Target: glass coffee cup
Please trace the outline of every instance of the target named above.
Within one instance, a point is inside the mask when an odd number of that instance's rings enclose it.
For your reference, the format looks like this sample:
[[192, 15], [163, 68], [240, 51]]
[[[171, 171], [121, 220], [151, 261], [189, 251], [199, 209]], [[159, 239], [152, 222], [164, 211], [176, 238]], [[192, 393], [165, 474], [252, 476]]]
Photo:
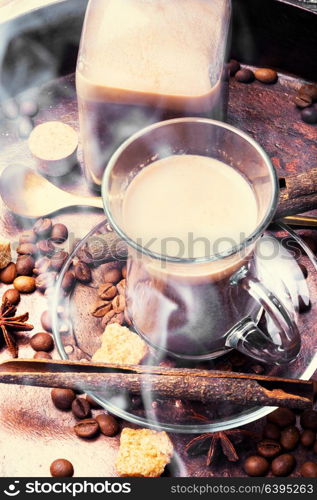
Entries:
[[[233, 348], [262, 361], [273, 364], [288, 363], [296, 357], [300, 348], [300, 337], [295, 322], [278, 298], [257, 279], [254, 269], [254, 247], [271, 221], [278, 203], [278, 179], [269, 158], [259, 145], [246, 134], [227, 124], [204, 118], [180, 118], [157, 123], [142, 130], [123, 143], [110, 159], [103, 178], [102, 193], [106, 215], [117, 234], [126, 241], [129, 251], [126, 292], [128, 312], [134, 328], [149, 344], [174, 356], [190, 360], [212, 359]], [[156, 191], [161, 190], [167, 206], [175, 185], [176, 160], [182, 167], [188, 159], [190, 163], [189, 173], [192, 192], [184, 193], [190, 209], [187, 216], [193, 214], [208, 201], [208, 186], [213, 187], [213, 199], [218, 200], [215, 209], [221, 208], [212, 226], [224, 227], [224, 240], [212, 241], [215, 245], [200, 253], [190, 253], [188, 243], [185, 251], [173, 253], [157, 238], [161, 246], [150, 247], [143, 235], [132, 232], [135, 210], [127, 201], [138, 182], [147, 176], [147, 208], [140, 215], [140, 229], [151, 228], [145, 235], [160, 234], [164, 224], [175, 229], [170, 241], [177, 240], [179, 227], [184, 221], [172, 207], [168, 213], [158, 206], [151, 207], [151, 199], [156, 200]], [[262, 308], [268, 313], [280, 332], [272, 338], [256, 324]], [[226, 224], [230, 209], [232, 218], [237, 210], [234, 228], [239, 235], [232, 239]], [[161, 185], [161, 175], [165, 167], [171, 182]], [[249, 231], [243, 225], [248, 214], [254, 218]], [[256, 204], [249, 207], [246, 202], [251, 192]], [[204, 163], [207, 170], [195, 169], [195, 161]], [[233, 188], [229, 198], [227, 186], [233, 181]], [[224, 174], [227, 182], [223, 185], [219, 182]], [[183, 202], [178, 197], [177, 207]], [[138, 191], [139, 201], [143, 191]], [[197, 185], [202, 192], [195, 192]], [[202, 171], [205, 175], [199, 180]]]

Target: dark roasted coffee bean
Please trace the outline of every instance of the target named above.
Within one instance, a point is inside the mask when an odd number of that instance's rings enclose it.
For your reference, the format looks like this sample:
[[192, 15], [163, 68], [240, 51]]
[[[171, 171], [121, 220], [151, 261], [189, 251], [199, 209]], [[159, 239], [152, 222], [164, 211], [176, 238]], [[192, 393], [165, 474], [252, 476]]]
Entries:
[[5, 267], [5, 268], [0, 270], [0, 281], [3, 283], [8, 284], [12, 284], [15, 279], [17, 275], [17, 271], [16, 266], [17, 265], [12, 262]]
[[54, 286], [56, 278], [56, 273], [52, 272], [49, 272], [38, 275], [35, 281], [36, 281], [36, 285], [37, 289], [43, 293], [48, 289]]
[[86, 395], [86, 399], [90, 405], [93, 409], [99, 409], [101, 408], [99, 404], [95, 401], [95, 399], [88, 394]]
[[19, 291], [14, 288], [10, 289], [9, 289], [3, 294], [2, 299], [2, 301], [3, 303], [6, 299], [10, 304], [15, 305], [19, 304], [20, 300], [20, 295]]
[[88, 265], [82, 262], [78, 262], [74, 267], [74, 270], [75, 278], [82, 283], [86, 284], [90, 282], [92, 279], [92, 275], [91, 270]]
[[16, 265], [16, 270], [18, 275], [23, 276], [31, 276], [33, 273], [35, 262], [34, 258], [30, 255], [20, 255], [17, 260]]
[[52, 321], [50, 312], [47, 310], [43, 312], [41, 316], [41, 324], [44, 330], [49, 331], [47, 332], [52, 332]]
[[24, 139], [28, 138], [33, 129], [33, 124], [32, 120], [28, 117], [20, 117], [17, 122], [17, 128], [20, 139]]
[[26, 230], [20, 235], [19, 242], [20, 245], [24, 243], [35, 243], [37, 239], [37, 237], [33, 230]]
[[307, 107], [301, 111], [301, 117], [304, 122], [308, 124], [316, 124], [317, 122], [317, 109], [316, 109], [313, 107]]
[[317, 85], [311, 84], [303, 84], [299, 90], [299, 95], [303, 95], [311, 97], [313, 101], [317, 101]]
[[303, 109], [310, 106], [312, 104], [312, 100], [310, 96], [304, 95], [296, 95], [293, 100], [294, 104], [299, 108]]
[[38, 105], [36, 101], [31, 99], [27, 99], [20, 102], [19, 106], [20, 112], [21, 115], [32, 117], [36, 115], [38, 111]]
[[303, 275], [305, 279], [308, 277], [308, 272], [306, 266], [302, 264], [299, 264], [299, 266]]
[[73, 289], [75, 282], [75, 277], [72, 271], [67, 271], [64, 276], [61, 285], [62, 289], [67, 293], [69, 292]]
[[262, 83], [271, 84], [276, 82], [278, 78], [278, 75], [276, 71], [272, 69], [266, 68], [258, 68], [254, 73], [256, 79]]
[[289, 454], [282, 454], [274, 459], [272, 462], [271, 467], [272, 472], [274, 476], [283, 477], [288, 476], [293, 470], [296, 464], [296, 462], [294, 456]]
[[79, 419], [85, 419], [91, 416], [91, 410], [89, 402], [86, 399], [82, 398], [76, 398], [72, 403], [72, 411], [75, 417]]
[[8, 119], [13, 120], [17, 118], [19, 114], [19, 110], [18, 105], [15, 99], [11, 98], [3, 102], [2, 103], [2, 111], [4, 116]]
[[17, 253], [21, 255], [35, 255], [38, 253], [38, 249], [36, 245], [32, 243], [22, 243], [17, 249]]
[[269, 469], [269, 463], [264, 457], [253, 455], [255, 456], [251, 456], [246, 459], [243, 465], [244, 470], [249, 476], [256, 477], [261, 477], [266, 475]]
[[241, 67], [239, 62], [237, 60], [231, 59], [228, 64], [228, 67], [230, 76], [234, 76], [240, 68]]
[[282, 428], [285, 427], [295, 424], [296, 420], [296, 416], [294, 412], [291, 410], [287, 408], [279, 408], [270, 414], [269, 414], [267, 418], [268, 421], [277, 425]]
[[52, 221], [48, 218], [40, 218], [42, 219], [38, 219], [33, 228], [34, 231], [36, 235], [40, 238], [49, 238], [51, 234], [52, 228]]
[[38, 275], [48, 272], [51, 266], [51, 260], [46, 256], [45, 256], [38, 259], [37, 259], [34, 265], [33, 274]]
[[52, 256], [55, 250], [55, 248], [53, 244], [50, 240], [41, 240], [37, 243], [37, 247], [39, 251], [42, 255], [51, 256]]
[[279, 440], [281, 435], [281, 431], [279, 427], [275, 424], [271, 423], [267, 423], [264, 428], [263, 431], [263, 436], [268, 439], [277, 440]]
[[235, 74], [235, 78], [238, 82], [245, 83], [250, 83], [254, 81], [255, 77], [253, 71], [249, 69], [245, 68], [242, 69], [241, 69]]
[[72, 403], [74, 400], [76, 396], [75, 392], [73, 390], [69, 389], [57, 388], [55, 388], [51, 390], [51, 397], [54, 404], [58, 409], [63, 410], [70, 410], [71, 408]]
[[74, 469], [72, 463], [65, 459], [58, 459], [53, 462], [52, 463], [50, 467], [50, 472], [52, 477], [72, 477], [74, 473]]
[[52, 357], [48, 352], [42, 351], [38, 351], [34, 354], [33, 359], [48, 359], [48, 360], [52, 359]]
[[54, 341], [51, 335], [45, 332], [40, 332], [32, 336], [30, 340], [30, 344], [33, 349], [37, 351], [41, 351], [50, 352], [54, 347]]
[[279, 455], [282, 452], [282, 448], [280, 444], [276, 441], [269, 439], [265, 439], [257, 443], [257, 450], [259, 454], [265, 458], [270, 459], [272, 459]]
[[306, 410], [301, 414], [300, 419], [300, 423], [303, 429], [309, 429], [315, 431], [317, 431], [317, 411], [311, 410]]
[[299, 442], [300, 436], [299, 430], [294, 426], [290, 426], [282, 430], [281, 435], [280, 442], [284, 449], [288, 451], [295, 449], [295, 448]]
[[50, 238], [54, 243], [58, 243], [58, 244], [62, 243], [66, 241], [68, 237], [68, 230], [66, 226], [63, 224], [59, 223], [53, 225], [51, 234]]
[[300, 439], [301, 444], [305, 447], [311, 447], [314, 445], [316, 438], [316, 432], [309, 429], [305, 429], [301, 434]]
[[96, 420], [91, 418], [92, 419], [86, 419], [79, 422], [74, 426], [74, 430], [77, 436], [82, 438], [89, 439], [95, 437], [100, 431], [99, 425], [97, 421]]
[[60, 251], [55, 253], [54, 253], [51, 258], [51, 266], [55, 271], [59, 272], [62, 268], [64, 264], [69, 256], [68, 252], [64, 251]]
[[99, 286], [98, 291], [98, 295], [100, 299], [105, 300], [111, 300], [117, 295], [118, 291], [116, 286], [111, 283], [105, 283], [100, 285]]
[[109, 437], [115, 436], [119, 431], [119, 426], [117, 421], [113, 416], [108, 414], [103, 413], [96, 416], [96, 421], [98, 422], [101, 432], [105, 435]]
[[302, 477], [313, 478], [317, 478], [317, 462], [308, 461], [303, 464], [302, 465], [300, 468], [300, 473]]

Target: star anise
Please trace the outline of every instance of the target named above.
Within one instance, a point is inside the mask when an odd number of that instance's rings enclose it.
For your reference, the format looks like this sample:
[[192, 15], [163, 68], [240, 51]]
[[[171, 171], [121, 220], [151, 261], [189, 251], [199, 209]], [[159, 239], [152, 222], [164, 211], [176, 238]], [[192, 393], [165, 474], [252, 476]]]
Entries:
[[17, 308], [11, 304], [7, 299], [2, 304], [0, 308], [0, 330], [3, 336], [5, 342], [12, 357], [18, 357], [18, 348], [14, 333], [24, 331], [29, 331], [33, 329], [33, 325], [26, 323], [29, 317], [28, 313], [19, 316], [15, 316]]
[[229, 429], [231, 430], [201, 434], [190, 441], [185, 447], [188, 454], [195, 455], [201, 454], [208, 449], [206, 464], [208, 466], [212, 464], [215, 460], [217, 450], [220, 449], [227, 459], [231, 462], [235, 462], [239, 460], [239, 457], [235, 447], [231, 440], [231, 436], [246, 436], [255, 438], [256, 434], [246, 430], [240, 429]]

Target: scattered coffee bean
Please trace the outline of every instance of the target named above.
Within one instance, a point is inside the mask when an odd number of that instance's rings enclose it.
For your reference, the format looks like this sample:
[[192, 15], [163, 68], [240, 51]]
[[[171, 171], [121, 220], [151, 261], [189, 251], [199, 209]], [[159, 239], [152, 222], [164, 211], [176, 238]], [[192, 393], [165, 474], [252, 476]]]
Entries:
[[55, 250], [55, 248], [53, 244], [50, 240], [41, 240], [37, 243], [37, 247], [39, 251], [42, 255], [48, 256], [52, 256]]
[[56, 273], [54, 272], [47, 272], [41, 274], [36, 277], [36, 285], [37, 289], [43, 293], [48, 289], [52, 288], [54, 286], [56, 278]]
[[299, 264], [299, 266], [303, 275], [305, 279], [308, 277], [308, 272], [306, 266], [302, 264]]
[[88, 265], [82, 262], [78, 262], [74, 267], [74, 270], [75, 278], [80, 282], [85, 284], [89, 283], [92, 279], [92, 275], [91, 270]]
[[17, 291], [18, 290], [21, 293], [33, 293], [36, 287], [35, 279], [33, 277], [27, 276], [19, 276], [14, 280], [13, 285]]
[[268, 471], [269, 467], [269, 463], [264, 457], [254, 455], [256, 456], [251, 456], [246, 459], [243, 465], [244, 470], [249, 476], [256, 477], [261, 477], [266, 475]]
[[52, 357], [48, 352], [42, 351], [38, 351], [34, 354], [33, 359], [48, 359], [48, 360], [52, 359]]
[[17, 118], [19, 114], [19, 111], [17, 103], [15, 99], [11, 98], [3, 102], [2, 103], [2, 111], [4, 116], [8, 119], [13, 120]]
[[281, 435], [281, 432], [279, 427], [275, 424], [271, 423], [267, 423], [263, 431], [263, 436], [268, 439], [277, 440], [279, 440]]
[[48, 272], [51, 266], [51, 260], [46, 256], [44, 257], [42, 257], [37, 260], [34, 265], [33, 273], [38, 276], [39, 275]]
[[22, 243], [17, 249], [17, 253], [21, 255], [35, 255], [38, 253], [38, 249], [36, 245], [32, 243]]
[[235, 73], [235, 78], [238, 82], [243, 83], [249, 83], [253, 82], [255, 77], [253, 71], [249, 69], [245, 68], [238, 70], [236, 74]]
[[307, 107], [301, 111], [301, 117], [304, 122], [308, 124], [316, 124], [317, 122], [317, 109], [316, 109], [313, 107]]
[[112, 301], [112, 307], [114, 312], [117, 313], [122, 313], [125, 309], [126, 302], [125, 301], [125, 297], [122, 295], [117, 295]]
[[283, 477], [284, 477], [290, 474], [293, 470], [295, 466], [296, 462], [294, 456], [289, 454], [282, 454], [274, 459], [272, 462], [271, 466], [272, 472], [274, 476]]
[[48, 332], [52, 332], [52, 324], [51, 315], [49, 311], [44, 311], [41, 316], [41, 324], [44, 330], [45, 330]]
[[317, 101], [317, 85], [309, 84], [305, 84], [301, 86], [298, 93], [301, 95], [310, 96], [313, 101]]
[[19, 242], [20, 245], [24, 243], [35, 243], [37, 239], [37, 237], [33, 230], [26, 230], [20, 235]]
[[34, 267], [35, 266], [35, 262], [34, 258], [30, 255], [20, 255], [17, 260], [16, 265], [16, 270], [18, 275], [23, 276], [32, 276]]
[[112, 300], [117, 294], [117, 287], [111, 283], [106, 283], [99, 285], [98, 291], [98, 295], [100, 299], [105, 300]]
[[88, 394], [86, 395], [86, 399], [90, 405], [93, 409], [100, 409], [101, 407], [95, 400], [93, 397]]
[[17, 271], [16, 266], [17, 265], [12, 262], [11, 262], [3, 269], [1, 269], [0, 274], [0, 281], [3, 283], [8, 284], [12, 284], [15, 279], [17, 276]]
[[125, 264], [122, 268], [121, 272], [122, 274], [122, 276], [125, 280], [127, 276], [127, 267]]
[[296, 416], [294, 412], [291, 410], [287, 408], [279, 408], [270, 414], [269, 414], [267, 418], [268, 422], [273, 423], [277, 425], [282, 428], [285, 427], [295, 424], [296, 420]]
[[20, 117], [17, 122], [17, 129], [20, 139], [24, 139], [28, 138], [31, 133], [33, 129], [33, 124], [32, 120], [28, 117]]
[[66, 226], [63, 224], [59, 223], [53, 225], [50, 238], [53, 242], [58, 244], [62, 243], [66, 241], [68, 237], [68, 230]]
[[41, 351], [50, 352], [54, 347], [54, 341], [51, 335], [45, 332], [40, 332], [31, 337], [30, 342], [31, 347], [36, 351]]
[[281, 435], [280, 442], [284, 449], [288, 451], [294, 450], [298, 443], [300, 438], [300, 434], [298, 429], [294, 426], [290, 426], [282, 430]]
[[303, 109], [312, 105], [312, 100], [310, 96], [304, 95], [296, 95], [293, 100], [294, 103], [298, 108]]
[[317, 431], [317, 411], [311, 410], [306, 410], [301, 414], [300, 419], [300, 423], [303, 429], [309, 429], [315, 431]]
[[90, 419], [86, 419], [79, 422], [74, 426], [74, 430], [77, 436], [82, 438], [89, 439], [94, 437], [98, 434], [100, 430], [98, 422], [94, 419], [92, 418]]
[[74, 473], [74, 469], [72, 463], [65, 459], [58, 459], [53, 462], [52, 463], [50, 467], [50, 472], [52, 477], [72, 477]]
[[317, 464], [316, 462], [308, 461], [309, 462], [305, 462], [300, 468], [300, 473], [302, 477], [313, 478], [317, 478]]
[[3, 294], [2, 298], [2, 302], [7, 301], [11, 304], [14, 305], [18, 305], [20, 301], [20, 294], [17, 289], [12, 288], [14, 289], [9, 289]]
[[66, 411], [71, 409], [72, 402], [73, 402], [76, 396], [75, 392], [73, 390], [69, 389], [57, 388], [55, 388], [51, 390], [51, 397], [54, 404], [58, 409]]
[[104, 265], [104, 282], [107, 283], [111, 283], [115, 284], [119, 282], [122, 278], [121, 270], [119, 266], [120, 266], [118, 262], [114, 261], [108, 263]]
[[119, 431], [119, 426], [117, 421], [113, 416], [108, 414], [103, 413], [96, 416], [96, 421], [98, 422], [101, 432], [105, 435], [109, 437], [115, 436]]
[[36, 235], [40, 238], [46, 238], [50, 237], [52, 229], [52, 221], [48, 218], [41, 218], [39, 219], [38, 219], [33, 228], [34, 231]]
[[240, 69], [241, 65], [240, 64], [237, 60], [231, 59], [228, 64], [228, 67], [230, 76], [234, 76]]
[[105, 316], [110, 310], [112, 306], [111, 302], [106, 302], [98, 301], [95, 305], [91, 312], [92, 316], [99, 318], [101, 318]]
[[258, 68], [254, 73], [256, 79], [262, 83], [271, 84], [276, 82], [278, 78], [278, 75], [276, 71], [272, 69], [266, 68]]
[[55, 253], [54, 253], [52, 257], [51, 258], [51, 266], [55, 271], [59, 272], [63, 266], [69, 256], [68, 252], [64, 251], [60, 251]]
[[27, 100], [25, 100], [21, 101], [19, 105], [20, 113], [21, 114], [25, 116], [33, 117], [34, 116], [38, 113], [38, 106], [36, 102], [36, 101], [29, 99]]
[[282, 451], [282, 448], [280, 444], [276, 441], [269, 439], [265, 439], [257, 443], [257, 450], [259, 454], [260, 455], [267, 459], [272, 459], [279, 455]]
[[75, 417], [79, 419], [85, 419], [91, 416], [91, 410], [89, 402], [86, 399], [82, 398], [76, 398], [72, 403], [72, 411]]
[[303, 446], [309, 448], [313, 446], [315, 442], [316, 438], [316, 432], [313, 431], [309, 429], [307, 429], [303, 431], [300, 437], [300, 441]]
[[72, 271], [67, 271], [64, 276], [61, 285], [62, 289], [67, 293], [71, 291], [73, 289], [75, 282], [75, 277]]

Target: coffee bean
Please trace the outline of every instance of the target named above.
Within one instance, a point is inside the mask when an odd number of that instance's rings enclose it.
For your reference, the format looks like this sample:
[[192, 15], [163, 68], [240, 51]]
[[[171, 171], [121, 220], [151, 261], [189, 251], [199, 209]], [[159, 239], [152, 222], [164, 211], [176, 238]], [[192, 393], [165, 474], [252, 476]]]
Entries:
[[307, 107], [301, 111], [301, 117], [304, 122], [308, 124], [316, 124], [317, 122], [317, 109], [316, 109], [312, 107]]
[[80, 248], [77, 252], [77, 258], [82, 262], [86, 263], [87, 265], [91, 265], [94, 263], [94, 259], [92, 255], [87, 248]]
[[246, 459], [243, 465], [244, 470], [249, 476], [256, 477], [261, 477], [266, 475], [268, 471], [269, 467], [269, 462], [264, 458], [265, 457], [253, 455], [255, 456], [251, 456]]
[[79, 419], [85, 419], [91, 416], [91, 410], [89, 402], [86, 399], [82, 398], [76, 398], [72, 403], [72, 411], [75, 417]]
[[20, 102], [19, 106], [20, 110], [20, 114], [31, 117], [35, 116], [38, 112], [38, 106], [36, 101], [35, 100], [27, 99], [29, 100], [24, 100]]
[[22, 243], [17, 249], [17, 253], [21, 255], [35, 255], [38, 253], [38, 249], [36, 245], [32, 243]]
[[98, 291], [98, 295], [100, 299], [105, 300], [112, 300], [117, 294], [117, 287], [111, 283], [106, 283], [99, 285]]
[[116, 287], [119, 294], [125, 296], [126, 290], [126, 279], [122, 279], [121, 281], [117, 283]]
[[228, 67], [230, 76], [234, 76], [240, 69], [240, 64], [237, 60], [231, 59], [228, 64]]
[[69, 256], [68, 252], [64, 251], [60, 251], [55, 253], [54, 253], [51, 258], [51, 266], [55, 271], [59, 272], [62, 268], [64, 264]]
[[117, 421], [113, 416], [108, 414], [103, 413], [96, 416], [96, 421], [98, 422], [101, 432], [105, 435], [109, 437], [115, 436], [119, 431], [119, 426]]
[[304, 95], [296, 95], [293, 100], [294, 104], [299, 108], [303, 109], [312, 105], [312, 101], [311, 97]]
[[12, 98], [11, 98], [2, 102], [2, 111], [4, 116], [8, 119], [13, 120], [17, 118], [19, 114], [19, 109], [16, 100]]
[[301, 86], [299, 90], [299, 95], [303, 95], [311, 97], [313, 101], [316, 101], [317, 99], [317, 85], [309, 84], [305, 84]]
[[34, 258], [30, 255], [20, 255], [17, 260], [16, 265], [16, 270], [18, 275], [23, 276], [32, 276], [35, 264], [35, 262]]
[[267, 423], [263, 431], [263, 436], [268, 439], [277, 440], [279, 440], [281, 435], [281, 432], [279, 427], [275, 424], [271, 423]]
[[48, 360], [52, 359], [52, 357], [48, 352], [42, 351], [38, 351], [34, 354], [33, 359], [48, 359]]
[[300, 269], [301, 269], [302, 274], [306, 280], [307, 276], [308, 278], [308, 272], [306, 266], [302, 265], [304, 264], [299, 264]]
[[251, 69], [244, 68], [242, 69], [241, 69], [235, 74], [235, 78], [238, 82], [243, 83], [249, 83], [253, 82], [255, 77], [253, 71], [249, 70]]
[[99, 301], [95, 304], [95, 305], [91, 312], [92, 316], [99, 318], [101, 318], [105, 316], [110, 310], [112, 306], [111, 302]]
[[119, 282], [122, 278], [122, 274], [121, 272], [120, 265], [117, 261], [113, 261], [113, 262], [106, 263], [103, 268], [104, 272], [103, 277], [104, 275], [104, 282], [107, 283], [111, 283], [115, 284]]
[[62, 243], [66, 241], [68, 237], [68, 230], [66, 226], [63, 224], [59, 223], [53, 225], [51, 234], [50, 238], [54, 243], [58, 243], [58, 244]]
[[51, 266], [51, 261], [46, 255], [45, 257], [41, 257], [38, 259], [36, 261], [34, 265], [33, 274], [38, 275], [48, 272]]
[[20, 295], [19, 291], [13, 288], [14, 289], [9, 289], [3, 294], [2, 298], [2, 302], [4, 302], [6, 299], [10, 304], [15, 305], [19, 304], [20, 300]]
[[52, 332], [52, 322], [51, 315], [49, 311], [44, 311], [41, 316], [41, 324], [44, 330], [49, 331], [47, 332]]
[[300, 437], [300, 441], [303, 446], [308, 448], [313, 446], [315, 442], [316, 438], [316, 432], [313, 431], [309, 429], [307, 429], [303, 431]]
[[125, 310], [125, 306], [126, 304], [125, 299], [123, 295], [117, 295], [112, 301], [112, 307], [115, 313], [121, 313]]
[[55, 388], [51, 390], [51, 397], [54, 404], [58, 409], [63, 410], [70, 410], [71, 408], [72, 403], [74, 400], [76, 396], [74, 391], [70, 389], [56, 388]]
[[296, 416], [294, 412], [291, 410], [287, 408], [279, 408], [270, 414], [269, 414], [267, 418], [268, 421], [277, 425], [282, 428], [285, 427], [295, 424], [296, 420]]
[[282, 430], [281, 435], [280, 442], [284, 449], [288, 451], [294, 450], [298, 443], [300, 438], [300, 434], [298, 429], [294, 426], [290, 426]]
[[294, 456], [289, 454], [282, 454], [274, 459], [272, 462], [271, 466], [272, 472], [274, 476], [283, 477], [288, 476], [293, 470], [296, 464], [296, 462]]
[[19, 276], [14, 280], [13, 284], [16, 290], [17, 290], [21, 293], [33, 293], [36, 287], [35, 279], [33, 277], [27, 276]]
[[300, 423], [303, 429], [309, 429], [315, 431], [317, 431], [317, 411], [311, 410], [306, 410], [301, 414], [300, 419]]
[[305, 462], [300, 468], [300, 473], [302, 477], [313, 478], [317, 478], [317, 464], [316, 462], [308, 461], [309, 462]]
[[50, 237], [52, 229], [52, 221], [48, 218], [41, 218], [39, 219], [38, 219], [33, 228], [34, 231], [36, 235], [40, 238], [46, 238]]
[[103, 329], [109, 324], [110, 324], [110, 322], [116, 315], [116, 314], [113, 310], [109, 310], [102, 318], [101, 325]]
[[5, 267], [5, 268], [0, 270], [0, 281], [3, 283], [8, 284], [12, 284], [14, 280], [17, 276], [17, 271], [16, 266], [17, 265], [12, 262]]
[[75, 282], [75, 278], [74, 274], [70, 271], [67, 271], [64, 276], [61, 285], [62, 289], [67, 293], [71, 291], [73, 289]]
[[90, 405], [93, 409], [100, 409], [101, 407], [95, 400], [93, 397], [88, 394], [86, 395], [86, 399]]
[[52, 463], [50, 467], [50, 472], [52, 477], [72, 477], [74, 473], [74, 469], [72, 463], [65, 459], [58, 459], [53, 462]]
[[86, 284], [89, 283], [92, 279], [92, 274], [90, 269], [88, 265], [82, 262], [79, 262], [79, 263], [75, 265], [74, 270], [75, 278], [82, 283]]
[[37, 237], [33, 230], [26, 230], [20, 235], [19, 242], [20, 245], [26, 243], [30, 243], [34, 244], [36, 242], [37, 238]]
[[51, 335], [45, 332], [40, 332], [31, 337], [30, 342], [31, 347], [36, 351], [43, 351], [48, 352], [54, 349], [54, 341]]
[[257, 443], [257, 450], [259, 454], [265, 458], [270, 459], [274, 458], [279, 455], [282, 451], [282, 448], [280, 444], [276, 441], [269, 439], [265, 439]]
[[74, 430], [77, 436], [82, 438], [89, 439], [94, 437], [99, 433], [100, 429], [98, 423], [95, 419], [91, 418], [92, 419], [86, 419], [79, 422], [74, 426]]
[[52, 256], [55, 250], [55, 248], [53, 244], [50, 240], [41, 240], [37, 243], [37, 247], [39, 251], [42, 255], [48, 256]]
[[36, 285], [37, 289], [43, 293], [48, 289], [52, 288], [54, 286], [56, 279], [56, 273], [54, 272], [47, 272], [41, 274], [36, 277]]
[[266, 68], [258, 68], [255, 72], [254, 74], [256, 79], [262, 83], [271, 84], [276, 82], [278, 78], [278, 75], [276, 71], [272, 69]]

